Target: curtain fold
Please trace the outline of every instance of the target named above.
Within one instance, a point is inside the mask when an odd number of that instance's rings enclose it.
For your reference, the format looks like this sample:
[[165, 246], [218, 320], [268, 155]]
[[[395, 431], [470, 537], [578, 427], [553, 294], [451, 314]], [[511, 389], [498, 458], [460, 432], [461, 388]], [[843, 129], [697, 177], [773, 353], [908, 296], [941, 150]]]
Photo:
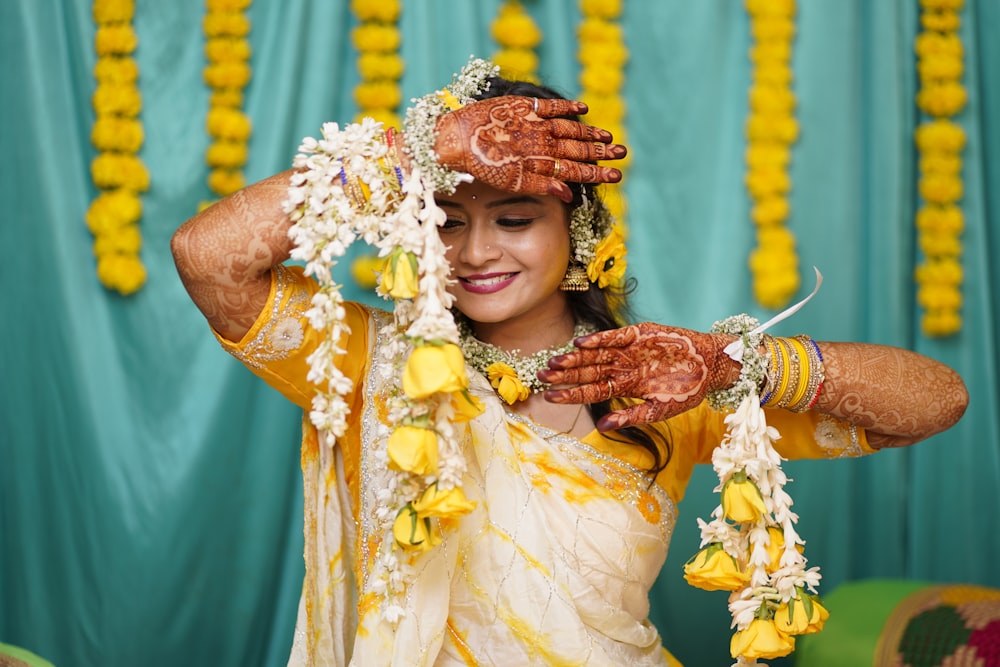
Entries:
[[[90, 0], [10, 0], [0, 4], [0, 198], [6, 209], [0, 230], [2, 303], [7, 340], [0, 355], [0, 640], [33, 650], [61, 667], [196, 664], [225, 666], [284, 665], [289, 649], [302, 573], [301, 488], [298, 466], [299, 413], [221, 350], [177, 279], [169, 250], [170, 235], [211, 196], [207, 187], [202, 0], [137, 1], [135, 22], [145, 144], [140, 154], [152, 177], [141, 221], [148, 281], [128, 299], [99, 286], [84, 215], [96, 192], [90, 179], [94, 32]], [[1000, 116], [1000, 6], [989, 0], [967, 0], [962, 16], [969, 107], [957, 118], [969, 136], [964, 158], [964, 329], [940, 341], [921, 335], [912, 274], [919, 257], [913, 218], [919, 204], [912, 133], [917, 123], [914, 40], [920, 8], [913, 1], [813, 0], [800, 3], [793, 60], [801, 135], [793, 150], [790, 230], [796, 235], [805, 295], [817, 265], [826, 279], [818, 296], [777, 333], [807, 332], [819, 340], [866, 340], [914, 349], [956, 367], [973, 394], [969, 412], [956, 427], [918, 446], [861, 460], [787, 463], [808, 557], [824, 571], [822, 594], [844, 581], [877, 576], [1000, 585], [998, 365], [1000, 278], [990, 260], [1000, 254], [1000, 134], [990, 120]], [[632, 161], [628, 174], [630, 268], [640, 284], [635, 306], [641, 318], [706, 330], [715, 320], [739, 312], [770, 316], [753, 305], [746, 259], [754, 241], [743, 177], [750, 39], [742, 2], [626, 1], [622, 21], [630, 54], [625, 90]], [[250, 8], [253, 73], [244, 108], [254, 122], [246, 180], [254, 181], [288, 167], [302, 137], [316, 136], [323, 121], [351, 122], [356, 112], [352, 18], [347, 0], [255, 0]], [[698, 470], [683, 504], [668, 563], [653, 594], [653, 616], [672, 651], [688, 665], [728, 664], [729, 619], [724, 596], [692, 589], [682, 580], [681, 565], [698, 547], [696, 519], [715, 507], [713, 472]], [[446, 84], [471, 54], [489, 56], [496, 49], [488, 30], [500, 0], [403, 0], [404, 100]], [[540, 71], [546, 82], [569, 95], [578, 92], [575, 31], [581, 14], [576, 0], [526, 0], [543, 34]], [[345, 292], [375, 303], [344, 274]]]

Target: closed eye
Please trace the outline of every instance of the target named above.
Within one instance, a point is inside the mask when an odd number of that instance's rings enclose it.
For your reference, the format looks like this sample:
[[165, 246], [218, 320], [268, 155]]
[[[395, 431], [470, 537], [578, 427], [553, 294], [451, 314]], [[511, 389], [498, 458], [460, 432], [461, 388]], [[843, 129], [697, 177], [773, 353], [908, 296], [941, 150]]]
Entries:
[[532, 218], [513, 218], [507, 217], [497, 219], [497, 224], [502, 227], [511, 228], [516, 228], [525, 227], [531, 224], [535, 220]]

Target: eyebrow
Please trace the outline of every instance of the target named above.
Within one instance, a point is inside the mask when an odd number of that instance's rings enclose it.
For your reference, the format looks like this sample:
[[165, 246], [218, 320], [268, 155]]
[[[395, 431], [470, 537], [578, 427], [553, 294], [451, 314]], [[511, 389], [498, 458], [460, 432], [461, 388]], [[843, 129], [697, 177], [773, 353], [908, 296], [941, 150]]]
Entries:
[[[535, 204], [543, 203], [536, 197], [524, 194], [513, 195], [513, 196], [495, 200], [489, 202], [484, 206], [488, 209], [496, 208], [507, 205], [524, 203]], [[446, 200], [436, 202], [438, 206], [444, 208], [448, 207], [455, 208], [462, 208], [458, 202]]]

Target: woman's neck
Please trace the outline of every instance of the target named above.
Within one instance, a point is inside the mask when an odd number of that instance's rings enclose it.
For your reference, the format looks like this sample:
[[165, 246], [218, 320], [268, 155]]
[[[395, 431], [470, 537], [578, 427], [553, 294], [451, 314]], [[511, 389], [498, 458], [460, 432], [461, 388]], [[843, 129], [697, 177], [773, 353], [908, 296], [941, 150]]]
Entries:
[[470, 322], [472, 331], [477, 339], [508, 351], [518, 350], [520, 355], [528, 355], [546, 349], [562, 345], [571, 339], [574, 334], [575, 321], [571, 311], [567, 308], [562, 312], [540, 319], [536, 318], [529, 322], [515, 320], [493, 323]]

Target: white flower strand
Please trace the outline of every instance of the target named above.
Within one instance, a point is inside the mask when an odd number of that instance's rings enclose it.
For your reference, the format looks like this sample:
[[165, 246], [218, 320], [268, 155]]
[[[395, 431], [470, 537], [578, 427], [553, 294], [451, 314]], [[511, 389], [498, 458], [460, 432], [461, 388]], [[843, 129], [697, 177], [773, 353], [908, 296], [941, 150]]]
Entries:
[[[450, 310], [453, 298], [447, 291], [450, 269], [436, 228], [446, 220], [446, 214], [434, 203], [434, 186], [422, 177], [419, 167], [414, 168], [397, 191], [378, 162], [386, 153], [381, 124], [368, 119], [340, 128], [335, 122], [323, 125], [321, 141], [306, 137], [293, 163], [295, 169], [283, 208], [293, 222], [288, 234], [294, 244], [290, 257], [305, 262], [305, 273], [316, 278], [319, 288], [306, 315], [312, 327], [327, 334], [309, 358], [308, 379], [321, 388], [313, 399], [310, 417], [325, 445], [332, 447], [346, 430], [349, 409], [345, 400], [353, 383], [337, 368], [336, 357], [347, 353], [340, 342], [349, 333], [341, 288], [333, 279], [332, 270], [353, 242], [359, 239], [378, 248], [382, 258], [400, 249], [417, 257], [419, 293], [413, 300], [399, 299], [394, 301], [393, 322], [383, 332], [388, 343], [377, 350], [387, 371], [381, 378], [390, 391], [388, 426], [379, 424], [379, 441], [385, 441], [394, 426], [416, 419], [428, 419], [438, 436], [439, 460], [437, 476], [419, 476], [403, 471], [390, 472], [387, 486], [380, 490], [376, 518], [384, 537], [374, 571], [374, 588], [382, 597], [382, 615], [393, 624], [405, 613], [399, 603], [409, 571], [390, 532], [398, 511], [436, 482], [441, 489], [457, 487], [467, 468], [452, 421], [454, 413], [448, 397], [434, 396], [416, 402], [405, 396], [399, 383], [405, 361], [415, 346], [429, 341], [458, 343], [459, 331]], [[364, 206], [351, 197], [344, 185], [349, 173], [367, 187]], [[376, 466], [391, 471], [385, 449], [375, 452]]]

